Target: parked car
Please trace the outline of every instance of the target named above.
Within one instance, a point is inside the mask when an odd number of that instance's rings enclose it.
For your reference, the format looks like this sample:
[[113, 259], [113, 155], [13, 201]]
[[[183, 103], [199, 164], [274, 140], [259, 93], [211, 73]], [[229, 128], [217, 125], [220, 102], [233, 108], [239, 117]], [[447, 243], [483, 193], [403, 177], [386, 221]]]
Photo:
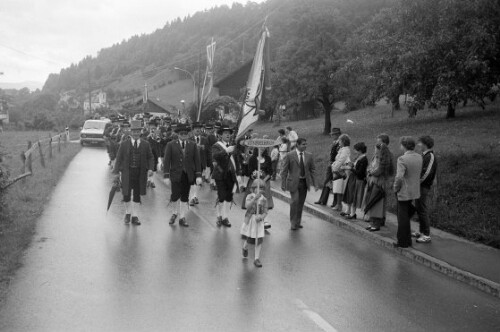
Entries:
[[104, 136], [106, 129], [112, 125], [110, 119], [102, 119], [100, 120], [87, 120], [84, 125], [80, 133], [80, 141], [81, 145], [89, 144], [104, 145], [105, 141]]

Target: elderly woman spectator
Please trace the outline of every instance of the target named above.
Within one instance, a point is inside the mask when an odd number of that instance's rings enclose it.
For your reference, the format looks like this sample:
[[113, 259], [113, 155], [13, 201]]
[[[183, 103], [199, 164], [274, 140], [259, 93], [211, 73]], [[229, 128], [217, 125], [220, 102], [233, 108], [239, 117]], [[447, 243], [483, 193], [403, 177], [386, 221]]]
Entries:
[[342, 200], [343, 194], [345, 190], [345, 169], [343, 169], [350, 161], [350, 138], [347, 134], [343, 134], [339, 136], [339, 149], [335, 158], [335, 160], [332, 164], [332, 168], [333, 180], [332, 189], [334, 196], [334, 200], [338, 203], [334, 209], [334, 210], [338, 211], [342, 211]]
[[356, 219], [356, 209], [361, 208], [365, 191], [366, 181], [366, 174], [368, 163], [366, 155], [367, 148], [363, 141], [354, 145], [354, 154], [355, 160], [350, 168], [350, 174], [347, 181], [346, 190], [344, 194], [343, 200], [347, 207], [345, 215], [346, 219]]
[[411, 229], [410, 222], [412, 201], [420, 198], [420, 178], [422, 167], [422, 156], [414, 151], [416, 143], [412, 137], [405, 136], [400, 139], [401, 149], [404, 153], [397, 161], [397, 172], [393, 188], [398, 200], [397, 216], [398, 220], [397, 243], [393, 243], [395, 247], [407, 248], [412, 245], [411, 234]]
[[368, 193], [373, 191], [374, 186], [383, 192], [383, 197], [374, 204], [367, 212], [371, 226], [366, 228], [368, 230], [372, 232], [379, 231], [381, 226], [385, 224], [386, 209], [387, 199], [387, 195], [390, 189], [390, 180], [394, 173], [393, 157], [388, 147], [389, 141], [389, 136], [385, 134], [380, 134], [377, 138], [377, 142], [375, 148], [375, 153], [367, 170], [368, 180], [367, 191], [365, 195], [365, 201], [370, 199]]

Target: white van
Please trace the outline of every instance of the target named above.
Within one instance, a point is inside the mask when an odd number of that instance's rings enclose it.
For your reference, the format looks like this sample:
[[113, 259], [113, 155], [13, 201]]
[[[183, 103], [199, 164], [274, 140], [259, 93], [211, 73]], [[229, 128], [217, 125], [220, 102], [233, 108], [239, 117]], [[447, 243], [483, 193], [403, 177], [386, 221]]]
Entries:
[[104, 133], [107, 128], [112, 125], [110, 119], [103, 119], [101, 120], [87, 120], [84, 125], [80, 133], [80, 142], [82, 146], [86, 144], [100, 144], [104, 145], [105, 141], [104, 137]]

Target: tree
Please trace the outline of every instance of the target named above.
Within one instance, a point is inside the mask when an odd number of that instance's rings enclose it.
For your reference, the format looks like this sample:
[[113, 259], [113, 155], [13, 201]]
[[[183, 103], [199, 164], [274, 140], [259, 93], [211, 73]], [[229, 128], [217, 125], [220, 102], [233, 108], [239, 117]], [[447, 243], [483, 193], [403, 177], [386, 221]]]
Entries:
[[368, 91], [377, 98], [386, 97], [395, 104], [401, 93], [409, 93], [419, 105], [432, 104], [447, 107], [447, 118], [455, 117], [456, 104], [469, 98], [482, 104], [482, 100], [490, 94], [491, 87], [499, 81], [499, 67], [498, 63], [500, 26], [498, 16], [500, 12], [500, 3], [486, 0], [467, 1], [451, 0], [436, 1], [428, 0], [403, 0], [396, 5], [381, 12], [355, 34], [348, 41], [345, 53], [347, 60], [341, 70], [368, 77], [369, 87]]

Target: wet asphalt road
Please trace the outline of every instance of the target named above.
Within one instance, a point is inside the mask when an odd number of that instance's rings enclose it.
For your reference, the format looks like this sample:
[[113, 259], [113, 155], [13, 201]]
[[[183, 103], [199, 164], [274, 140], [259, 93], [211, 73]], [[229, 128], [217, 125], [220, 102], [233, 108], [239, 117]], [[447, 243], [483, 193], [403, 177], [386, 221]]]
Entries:
[[140, 215], [143, 225], [135, 227], [122, 224], [123, 211], [118, 196], [106, 215], [106, 204], [111, 181], [105, 149], [85, 148], [74, 159], [58, 186], [38, 225], [37, 233], [0, 311], [0, 331], [9, 331], [500, 331], [500, 300], [426, 269], [354, 235], [307, 214], [304, 219], [305, 228], [298, 232], [290, 232], [286, 204], [275, 199], [275, 209], [268, 214], [273, 226], [265, 240], [262, 257], [263, 269], [255, 268], [251, 259], [245, 261], [241, 256], [239, 230], [243, 217], [242, 209], [234, 206], [229, 215], [234, 227], [222, 230], [215, 226], [215, 194], [205, 187], [200, 198], [201, 203], [188, 213], [189, 229], [168, 225], [172, 207], [167, 207], [169, 189], [157, 181], [157, 189], [149, 190]]

